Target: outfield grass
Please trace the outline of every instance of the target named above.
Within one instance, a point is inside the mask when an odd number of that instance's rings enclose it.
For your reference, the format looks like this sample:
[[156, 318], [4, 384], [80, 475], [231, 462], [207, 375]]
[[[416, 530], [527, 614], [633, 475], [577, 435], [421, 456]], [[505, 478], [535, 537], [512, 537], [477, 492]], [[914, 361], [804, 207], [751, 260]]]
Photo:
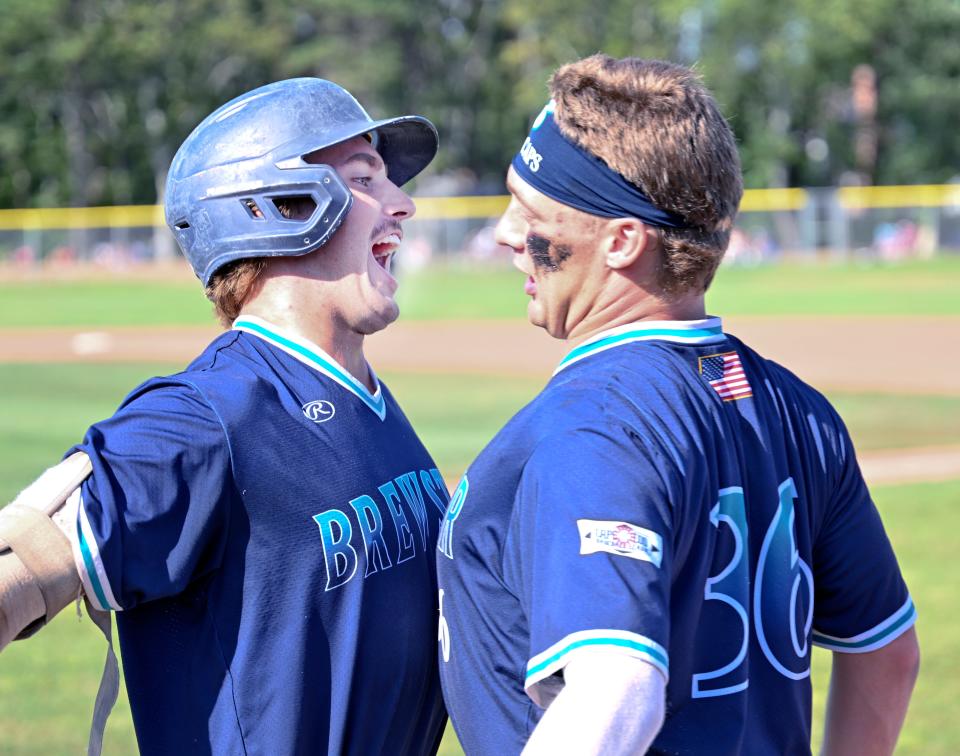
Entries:
[[960, 443], [960, 396], [950, 397], [835, 392], [827, 392], [828, 396], [848, 426], [857, 449], [861, 452], [871, 450]]
[[[960, 315], [960, 256], [937, 258], [931, 261], [890, 264], [872, 264], [814, 261], [807, 263], [794, 262], [758, 267], [722, 266], [707, 296], [707, 312], [727, 317], [751, 315]], [[527, 297], [523, 292], [523, 275], [511, 268], [476, 270], [463, 266], [427, 268], [403, 280], [399, 295], [403, 316], [412, 319], [499, 318], [525, 318]]]
[[[920, 639], [922, 659], [920, 676], [897, 750], [899, 755], [950, 756], [960, 752], [960, 723], [956, 716], [956, 702], [960, 696], [960, 656], [956, 641], [956, 607], [960, 593], [956, 560], [956, 528], [960, 526], [960, 480], [947, 483], [878, 487], [873, 492], [918, 611], [917, 633]], [[813, 662], [815, 743], [819, 743], [822, 728], [826, 686], [829, 678], [830, 653], [820, 649], [814, 649]]]
[[760, 267], [721, 267], [707, 297], [708, 312], [726, 316], [761, 315], [954, 315], [960, 314], [960, 297], [957, 293], [960, 282], [960, 255], [925, 261], [894, 263], [855, 263], [817, 262], [806, 264], [769, 265]]
[[101, 281], [47, 281], [39, 280], [0, 283], [0, 328], [147, 325], [209, 325], [215, 322], [211, 305], [204, 297], [197, 281], [133, 281], [108, 279]]
[[[960, 256], [943, 257], [928, 261], [870, 265], [832, 262], [792, 263], [751, 268], [732, 266], [721, 268], [707, 298], [708, 311], [725, 316], [768, 315], [960, 315]], [[155, 282], [116, 280], [90, 281], [30, 281], [0, 283], [0, 327], [151, 325], [203, 325], [212, 323], [211, 308], [196, 282], [187, 278], [171, 281], [169, 277]], [[414, 320], [485, 319], [525, 319], [527, 297], [523, 291], [523, 276], [512, 268], [479, 268], [455, 264], [441, 265], [402, 275], [398, 297], [404, 318]]]
[[[906, 754], [951, 754], [960, 749], [960, 724], [953, 715], [955, 701], [960, 694], [960, 662], [952, 624], [958, 597], [953, 536], [960, 528], [960, 480], [948, 484], [881, 487], [874, 494], [897, 549], [921, 616], [918, 628], [924, 649], [924, 668], [899, 752]], [[33, 640], [14, 644], [0, 656], [0, 753], [16, 755], [81, 752], [103, 658], [103, 639], [88, 620], [80, 624], [68, 610]], [[79, 437], [87, 424], [110, 414], [129, 389], [148, 376], [180, 369], [179, 365], [0, 365], [0, 500], [6, 500]], [[504, 421], [542, 387], [542, 379], [387, 373], [385, 377], [448, 478], [457, 476]], [[832, 398], [847, 419], [859, 449], [960, 442], [960, 398], [833, 394]], [[124, 696], [106, 731], [105, 754], [135, 753], [129, 710]], [[814, 652], [815, 720], [820, 728], [829, 654]], [[441, 753], [448, 755], [461, 753], [449, 731]]]

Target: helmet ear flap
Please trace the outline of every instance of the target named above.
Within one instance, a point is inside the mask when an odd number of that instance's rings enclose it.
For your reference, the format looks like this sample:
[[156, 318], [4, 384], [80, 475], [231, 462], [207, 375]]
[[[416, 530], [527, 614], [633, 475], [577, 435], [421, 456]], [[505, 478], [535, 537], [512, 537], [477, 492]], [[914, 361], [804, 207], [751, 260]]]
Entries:
[[[314, 165], [303, 163], [297, 168], [279, 169], [265, 157], [249, 172], [237, 170], [238, 166], [225, 166], [181, 182], [198, 186], [176, 186], [174, 195], [188, 198], [201, 197], [180, 208], [171, 227], [182, 249], [189, 250], [188, 257], [205, 287], [217, 269], [227, 263], [242, 258], [305, 255], [325, 245], [352, 207], [353, 197], [336, 171], [330, 165]], [[245, 174], [259, 176], [261, 186], [254, 188], [251, 180], [236, 180], [233, 184], [217, 181], [212, 174], [228, 168], [232, 178], [239, 179]]]

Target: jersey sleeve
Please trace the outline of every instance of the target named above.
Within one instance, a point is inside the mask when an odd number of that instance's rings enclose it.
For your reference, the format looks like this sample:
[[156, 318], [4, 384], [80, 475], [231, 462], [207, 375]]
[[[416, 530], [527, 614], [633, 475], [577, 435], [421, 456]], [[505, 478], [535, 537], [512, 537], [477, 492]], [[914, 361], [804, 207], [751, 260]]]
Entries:
[[228, 446], [222, 426], [214, 412], [195, 389], [187, 385], [167, 384], [132, 395], [114, 416], [91, 427], [78, 448], [89, 455], [94, 470], [79, 490], [73, 549], [87, 597], [100, 609], [126, 610], [147, 601], [180, 593], [191, 581], [218, 568], [228, 528], [228, 500], [233, 485]]
[[562, 686], [561, 673], [569, 658], [581, 649], [606, 648], [647, 661], [668, 677], [669, 601], [670, 597], [671, 519], [667, 486], [655, 462], [639, 449], [639, 441], [625, 430], [614, 427], [571, 431], [541, 441], [525, 466], [517, 493], [505, 555], [505, 575], [513, 575], [528, 623], [530, 644], [524, 686], [533, 701], [544, 707]]
[[851, 440], [838, 417], [839, 429], [834, 453], [839, 467], [834, 493], [814, 545], [814, 604], [813, 643], [831, 650], [852, 653], [862, 653], [882, 648], [915, 624], [916, 612], [879, 514], [871, 498], [857, 462]]

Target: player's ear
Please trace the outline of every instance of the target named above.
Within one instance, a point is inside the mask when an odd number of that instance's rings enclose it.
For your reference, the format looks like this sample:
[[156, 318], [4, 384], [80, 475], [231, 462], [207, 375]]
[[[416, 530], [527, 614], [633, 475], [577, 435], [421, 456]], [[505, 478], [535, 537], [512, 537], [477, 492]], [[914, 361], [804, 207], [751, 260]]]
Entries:
[[639, 220], [634, 218], [617, 218], [606, 221], [601, 232], [601, 250], [604, 255], [608, 267], [617, 270], [621, 270], [633, 266], [652, 245], [651, 233], [655, 231]]

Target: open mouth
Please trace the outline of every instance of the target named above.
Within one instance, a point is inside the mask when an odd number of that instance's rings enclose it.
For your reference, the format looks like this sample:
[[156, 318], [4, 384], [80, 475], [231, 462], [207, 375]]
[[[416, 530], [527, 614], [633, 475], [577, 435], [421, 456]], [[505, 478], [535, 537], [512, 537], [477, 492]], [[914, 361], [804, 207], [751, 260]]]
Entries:
[[373, 244], [371, 250], [374, 257], [378, 264], [388, 272], [390, 272], [393, 256], [399, 246], [401, 239], [400, 235], [396, 233], [391, 233]]

